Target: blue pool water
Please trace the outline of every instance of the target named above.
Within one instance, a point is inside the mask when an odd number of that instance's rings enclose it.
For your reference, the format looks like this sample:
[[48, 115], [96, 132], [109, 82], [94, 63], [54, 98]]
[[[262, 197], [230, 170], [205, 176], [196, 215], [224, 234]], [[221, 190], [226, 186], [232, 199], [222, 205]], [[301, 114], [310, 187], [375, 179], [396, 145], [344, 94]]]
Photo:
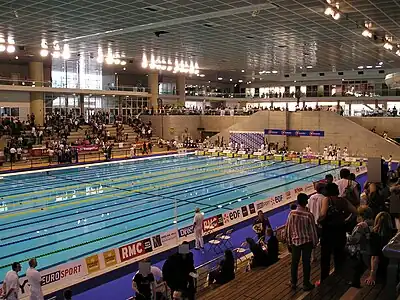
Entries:
[[[287, 162], [260, 161], [248, 159], [188, 156], [164, 157], [138, 161], [127, 161], [109, 164], [19, 175], [4, 176], [0, 181], [0, 282], [13, 261], [25, 261], [32, 257], [39, 257], [40, 268], [43, 269], [119, 246], [175, 227], [175, 207], [177, 211], [178, 228], [192, 223], [194, 207], [200, 207], [207, 217], [281, 193], [287, 190], [321, 178], [335, 167], [328, 165], [320, 166]], [[26, 261], [21, 269], [26, 270]]]

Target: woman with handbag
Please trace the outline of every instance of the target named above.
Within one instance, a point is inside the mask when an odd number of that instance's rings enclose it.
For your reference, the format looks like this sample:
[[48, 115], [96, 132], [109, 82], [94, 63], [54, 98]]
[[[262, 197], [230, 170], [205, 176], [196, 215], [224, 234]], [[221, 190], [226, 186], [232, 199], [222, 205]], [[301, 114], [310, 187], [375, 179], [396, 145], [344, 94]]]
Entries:
[[368, 267], [370, 258], [370, 246], [369, 248], [371, 234], [373, 227], [374, 222], [373, 219], [373, 213], [372, 209], [367, 206], [363, 205], [358, 208], [359, 222], [353, 230], [351, 234], [347, 238], [347, 250], [350, 256], [354, 262], [354, 271], [351, 286], [357, 288], [361, 287], [360, 279], [362, 275]]
[[319, 223], [321, 226], [321, 235], [320, 239], [321, 249], [321, 274], [320, 283], [329, 276], [330, 268], [330, 258], [333, 253], [334, 260], [335, 272], [338, 272], [343, 265], [345, 256], [346, 236], [346, 222], [353, 214], [357, 214], [357, 210], [350, 202], [343, 198], [339, 197], [339, 187], [334, 183], [330, 183], [325, 186], [326, 196], [322, 202], [322, 206], [320, 214]]

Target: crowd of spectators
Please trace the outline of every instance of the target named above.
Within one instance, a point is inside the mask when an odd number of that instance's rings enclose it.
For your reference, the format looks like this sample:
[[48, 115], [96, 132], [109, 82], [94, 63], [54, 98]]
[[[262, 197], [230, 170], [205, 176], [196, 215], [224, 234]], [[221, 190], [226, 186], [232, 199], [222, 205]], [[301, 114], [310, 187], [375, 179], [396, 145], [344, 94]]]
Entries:
[[[7, 138], [7, 142], [4, 148], [4, 157], [5, 161], [15, 162], [23, 159], [33, 147], [42, 148], [49, 158], [49, 162], [67, 163], [78, 162], [79, 150], [79, 146], [89, 146], [94, 145], [103, 150], [104, 155], [106, 159], [110, 159], [112, 150], [114, 146], [114, 142], [124, 142], [128, 141], [128, 133], [125, 133], [124, 126], [131, 126], [138, 135], [135, 142], [139, 143], [139, 137], [143, 139], [150, 139], [152, 135], [151, 123], [144, 123], [138, 118], [129, 118], [125, 124], [123, 124], [122, 118], [103, 111], [99, 111], [85, 119], [83, 116], [76, 116], [71, 113], [67, 114], [52, 113], [46, 114], [43, 126], [38, 126], [35, 121], [35, 114], [27, 115], [27, 121], [21, 122], [19, 118], [11, 117], [2, 117], [0, 120], [0, 135], [5, 135]], [[89, 125], [89, 128], [85, 130], [83, 138], [77, 138], [75, 141], [69, 142], [68, 138], [73, 131], [77, 132], [84, 125]], [[114, 126], [116, 134], [111, 136], [109, 125]], [[151, 150], [151, 145], [146, 144], [147, 150]]]
[[[360, 186], [348, 169], [341, 169], [340, 174], [340, 180], [334, 183], [332, 175], [316, 185], [316, 194], [309, 199], [306, 194], [299, 194], [297, 199], [298, 205], [296, 209], [290, 212], [286, 226], [285, 239], [292, 253], [292, 272], [291, 279], [292, 289], [297, 287], [297, 268], [301, 254], [303, 263], [303, 290], [309, 290], [315, 287], [310, 281], [310, 266], [313, 248], [320, 244], [321, 250], [320, 264], [321, 272], [320, 279], [317, 284], [326, 280], [329, 275], [331, 254], [334, 259], [335, 274], [348, 278], [348, 273], [352, 274], [350, 281], [351, 285], [356, 288], [361, 288], [360, 279], [365, 270], [369, 269], [368, 275], [364, 282], [368, 285], [374, 285], [377, 280], [385, 280], [386, 270], [389, 261], [383, 256], [382, 249], [393, 236], [396, 230], [393, 230], [396, 216], [390, 214], [388, 207], [391, 191], [388, 185], [389, 174], [393, 173], [394, 177], [398, 176], [388, 169], [386, 164], [382, 161], [381, 183], [366, 182], [362, 195]], [[396, 184], [392, 189], [392, 193], [397, 186]]]

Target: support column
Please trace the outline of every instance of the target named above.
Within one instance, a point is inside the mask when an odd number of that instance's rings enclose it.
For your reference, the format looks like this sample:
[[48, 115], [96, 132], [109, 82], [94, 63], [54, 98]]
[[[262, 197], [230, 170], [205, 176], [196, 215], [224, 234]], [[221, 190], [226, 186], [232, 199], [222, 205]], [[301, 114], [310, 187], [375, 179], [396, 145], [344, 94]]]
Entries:
[[179, 98], [178, 102], [179, 104], [184, 106], [185, 104], [186, 97], [185, 88], [186, 83], [185, 82], [185, 75], [177, 75], [176, 80], [176, 91]]
[[382, 104], [383, 107], [382, 108], [386, 110], [387, 110], [387, 101], [383, 101]]
[[148, 74], [148, 85], [150, 89], [151, 93], [150, 103], [149, 108], [153, 107], [155, 111], [156, 110], [158, 109], [158, 103], [159, 89], [158, 72], [152, 72]]
[[[41, 92], [30, 92], [30, 112], [35, 115], [35, 124], [42, 126], [44, 123], [44, 94]], [[35, 86], [38, 87], [42, 86], [44, 81], [43, 68], [43, 62], [29, 62], [29, 77], [31, 81], [35, 82]]]
[[352, 114], [352, 110], [351, 112], [352, 107], [351, 106], [351, 102], [349, 102], [348, 106], [349, 104], [348, 108], [349, 106], [349, 116], [353, 115]]
[[79, 102], [80, 114], [84, 116], [85, 115], [84, 110], [84, 94], [79, 94]]

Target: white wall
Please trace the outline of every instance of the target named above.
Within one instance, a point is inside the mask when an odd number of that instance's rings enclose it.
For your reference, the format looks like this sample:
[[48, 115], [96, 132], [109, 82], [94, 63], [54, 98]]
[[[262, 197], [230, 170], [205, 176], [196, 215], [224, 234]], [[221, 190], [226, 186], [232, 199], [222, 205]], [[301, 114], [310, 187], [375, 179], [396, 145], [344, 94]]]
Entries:
[[9, 108], [18, 107], [19, 109], [19, 116], [21, 120], [26, 120], [26, 116], [30, 113], [30, 93], [28, 92], [20, 92], [4, 91], [0, 91], [0, 107], [11, 107]]

